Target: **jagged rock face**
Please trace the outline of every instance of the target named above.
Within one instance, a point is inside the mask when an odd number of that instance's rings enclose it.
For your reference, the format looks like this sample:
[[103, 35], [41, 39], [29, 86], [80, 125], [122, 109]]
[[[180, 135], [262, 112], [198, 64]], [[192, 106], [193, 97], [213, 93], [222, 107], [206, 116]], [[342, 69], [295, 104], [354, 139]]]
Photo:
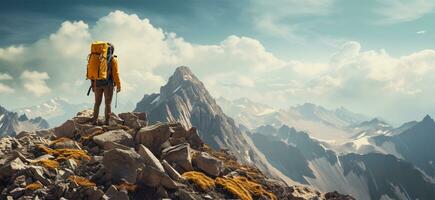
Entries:
[[37, 117], [29, 120], [27, 116], [25, 115], [18, 116], [18, 114], [14, 112], [11, 112], [0, 106], [0, 137], [7, 135], [9, 135], [13, 136], [23, 131], [27, 131], [28, 132], [43, 129], [47, 129], [49, 126], [47, 122], [43, 119], [41, 117]]
[[[61, 137], [52, 130], [44, 132], [33, 132], [25, 134], [20, 134], [20, 138], [6, 137], [0, 138], [0, 199], [144, 199], [228, 199], [232, 198], [251, 199], [292, 199], [298, 197], [302, 199], [353, 199], [352, 197], [334, 193], [324, 194], [312, 189], [300, 186], [290, 187], [263, 175], [259, 170], [254, 167], [238, 163], [236, 159], [225, 151], [216, 152], [201, 142], [191, 139], [195, 129], [185, 130], [181, 124], [171, 123], [163, 123], [158, 126], [138, 127], [134, 124], [123, 121], [102, 126], [95, 126], [88, 122], [92, 116], [87, 111], [79, 113], [77, 117], [70, 120], [74, 126], [63, 126], [62, 131], [68, 131], [67, 137]], [[154, 141], [163, 141], [159, 147], [153, 146], [155, 153], [145, 146], [146, 141], [134, 136], [138, 134], [143, 129], [147, 129], [146, 133], [158, 133], [163, 130], [169, 132], [168, 136], [156, 134], [152, 135]], [[231, 180], [244, 180], [237, 186], [243, 192], [243, 196], [227, 187]], [[206, 179], [211, 184], [205, 189], [200, 189], [201, 178]], [[187, 178], [186, 173], [200, 174], [202, 176]], [[171, 145], [170, 139], [176, 139], [182, 143]], [[214, 174], [218, 177], [209, 177], [201, 172]], [[191, 159], [196, 160], [195, 165], [191, 165]], [[161, 125], [167, 128], [160, 129]]]
[[215, 149], [223, 148], [232, 150], [242, 161], [247, 162], [251, 160], [250, 155], [252, 152], [241, 132], [234, 123], [234, 120], [225, 115], [222, 110], [206, 89], [203, 83], [186, 67], [179, 67], [169, 79], [168, 83], [160, 88], [160, 94], [145, 95], [143, 99], [137, 104], [135, 112], [148, 112], [148, 116], [151, 123], [159, 121], [180, 122], [185, 128], [196, 127], [200, 136], [204, 141], [208, 145]]
[[385, 136], [383, 135], [374, 137], [375, 145], [381, 146], [385, 146], [385, 144], [393, 144], [397, 154], [399, 154], [403, 159], [413, 163], [431, 177], [435, 177], [435, 122], [430, 116], [426, 116], [424, 119], [412, 127], [402, 132], [402, 133], [391, 136]]
[[[286, 126], [283, 126], [279, 129], [272, 130], [271, 133], [261, 132], [270, 130], [264, 128], [256, 129], [260, 132], [252, 135], [253, 141], [257, 147], [273, 165], [291, 179], [301, 183], [308, 184], [325, 191], [337, 190], [337, 191], [350, 194], [358, 199], [431, 199], [435, 198], [435, 185], [428, 176], [409, 162], [397, 158], [391, 155], [386, 155], [378, 153], [339, 155], [332, 151], [327, 149], [318, 141], [312, 138], [306, 133], [295, 130]], [[435, 123], [428, 118], [418, 125], [401, 134], [391, 137], [387, 137], [388, 141], [395, 140], [398, 142], [400, 137], [402, 145], [406, 143], [408, 151], [414, 150], [421, 153], [419, 158], [428, 160], [435, 150], [429, 151], [434, 146], [428, 145], [432, 138], [427, 134], [433, 134], [430, 130], [435, 127]], [[402, 134], [413, 134], [413, 137], [425, 136], [424, 139], [420, 139], [402, 136]], [[425, 145], [417, 147], [416, 141], [420, 145]], [[331, 179], [336, 180], [331, 183]], [[425, 140], [426, 144], [421, 142]], [[406, 197], [402, 195], [406, 193]]]

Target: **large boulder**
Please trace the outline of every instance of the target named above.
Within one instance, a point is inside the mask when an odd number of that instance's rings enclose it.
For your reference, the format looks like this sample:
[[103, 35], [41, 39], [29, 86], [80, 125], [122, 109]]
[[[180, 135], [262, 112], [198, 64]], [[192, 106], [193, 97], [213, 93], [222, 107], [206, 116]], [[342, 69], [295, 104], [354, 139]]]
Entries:
[[220, 160], [212, 156], [205, 152], [202, 152], [200, 153], [194, 157], [193, 162], [194, 165], [199, 169], [207, 174], [215, 177], [219, 175], [222, 171], [223, 167], [223, 162]]
[[158, 170], [159, 171], [163, 172], [165, 171], [161, 163], [160, 162], [149, 149], [142, 145], [139, 145], [138, 148], [138, 153], [144, 160], [145, 165], [152, 167]]
[[88, 124], [82, 124], [84, 125], [79, 125], [79, 133], [81, 137], [89, 137], [96, 134], [103, 132], [103, 128], [99, 126], [96, 126]]
[[121, 113], [117, 115], [123, 120], [125, 125], [133, 129], [139, 130], [141, 127], [147, 126], [148, 122], [146, 120], [146, 116], [145, 112], [144, 114], [128, 112], [126, 113]]
[[112, 180], [114, 182], [119, 182], [123, 179], [131, 183], [136, 183], [136, 179], [139, 168], [143, 165], [143, 160], [140, 155], [133, 150], [112, 149], [104, 153], [103, 162], [104, 168], [107, 174], [107, 178]]
[[167, 175], [163, 166], [160, 162], [149, 149], [142, 145], [139, 145], [138, 149], [138, 153], [141, 155], [144, 160], [145, 166], [143, 170], [141, 172], [138, 177], [141, 183], [150, 187], [157, 187], [161, 185], [165, 187], [166, 188], [172, 189], [176, 188], [176, 183]]
[[54, 128], [54, 135], [58, 138], [66, 137], [67, 138], [73, 138], [78, 131], [78, 130], [74, 121], [72, 120], [68, 120], [58, 127]]
[[0, 167], [0, 181], [6, 180], [7, 179], [14, 175], [16, 173], [22, 170], [26, 169], [26, 165], [24, 164], [20, 158], [16, 158], [12, 160]]
[[162, 165], [164, 169], [171, 178], [176, 181], [181, 181], [179, 180], [183, 179], [181, 175], [165, 160], [162, 160]]
[[169, 175], [164, 172], [150, 166], [146, 165], [145, 165], [143, 169], [140, 172], [138, 176], [138, 182], [149, 187], [153, 187], [156, 188], [160, 186], [162, 186], [169, 189], [174, 189], [178, 187], [178, 184], [169, 177]]
[[81, 124], [89, 122], [91, 122], [93, 118], [93, 110], [89, 109], [85, 110], [78, 112], [76, 116], [72, 119], [76, 122]]
[[182, 172], [188, 171], [192, 171], [193, 169], [191, 161], [191, 151], [190, 146], [188, 143], [184, 143], [179, 145], [169, 147], [162, 150], [162, 153], [161, 158], [166, 160], [167, 161], [171, 164], [175, 164], [176, 167], [178, 167], [177, 171], [184, 171]]
[[173, 131], [172, 130], [168, 124], [160, 123], [161, 122], [148, 126], [142, 128], [136, 133], [135, 140], [136, 144], [142, 144], [153, 152], [154, 155], [159, 155], [161, 146], [171, 135]]
[[133, 147], [134, 145], [133, 138], [130, 134], [125, 131], [121, 129], [117, 129], [119, 130], [115, 130], [109, 131], [93, 137], [93, 141], [99, 146], [104, 149], [110, 149], [114, 147], [116, 147], [117, 146], [112, 143], [123, 145], [129, 147]]

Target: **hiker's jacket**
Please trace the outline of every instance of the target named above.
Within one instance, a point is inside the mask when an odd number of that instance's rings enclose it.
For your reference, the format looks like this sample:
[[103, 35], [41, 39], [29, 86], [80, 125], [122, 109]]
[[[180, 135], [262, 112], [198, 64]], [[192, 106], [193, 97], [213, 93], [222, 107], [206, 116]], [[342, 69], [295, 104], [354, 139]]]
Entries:
[[117, 88], [121, 88], [121, 84], [119, 76], [119, 74], [118, 61], [116, 56], [113, 56], [111, 60], [111, 75], [110, 75], [112, 79], [113, 80], [115, 85]]

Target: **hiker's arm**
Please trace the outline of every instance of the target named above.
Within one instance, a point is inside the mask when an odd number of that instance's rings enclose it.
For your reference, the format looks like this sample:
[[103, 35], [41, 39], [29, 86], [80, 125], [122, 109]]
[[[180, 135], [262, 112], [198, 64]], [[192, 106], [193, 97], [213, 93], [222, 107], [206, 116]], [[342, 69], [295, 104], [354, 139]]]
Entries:
[[113, 59], [112, 58], [113, 64], [112, 64], [113, 69], [112, 76], [114, 77], [112, 77], [115, 83], [116, 88], [117, 86], [117, 91], [119, 92], [121, 88], [121, 81], [120, 83], [119, 73], [118, 62], [117, 58]]

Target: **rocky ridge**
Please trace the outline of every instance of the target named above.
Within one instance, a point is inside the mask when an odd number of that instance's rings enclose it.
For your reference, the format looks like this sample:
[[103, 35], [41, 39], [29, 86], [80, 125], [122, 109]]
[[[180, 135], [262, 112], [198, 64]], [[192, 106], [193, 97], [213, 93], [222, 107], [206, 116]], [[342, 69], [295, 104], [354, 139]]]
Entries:
[[29, 119], [27, 115], [24, 114], [20, 115], [18, 113], [9, 111], [4, 108], [0, 105], [0, 137], [8, 135], [13, 136], [21, 132], [22, 131], [34, 131], [40, 129], [45, 129], [49, 127], [49, 126], [48, 122], [44, 119], [40, 117], [36, 117], [31, 119]]
[[78, 113], [74, 118], [52, 129], [30, 132], [22, 132], [14, 137], [7, 136], [0, 139], [0, 199], [160, 199], [164, 198], [188, 200], [193, 199], [354, 199], [349, 196], [342, 195], [336, 192], [324, 193], [302, 186], [287, 186], [280, 181], [271, 179], [262, 174], [256, 167], [240, 164], [232, 153], [224, 150], [214, 150], [201, 140], [194, 126], [187, 130], [178, 122], [148, 124], [147, 114], [136, 112], [112, 115], [109, 125], [95, 126], [90, 123], [92, 111], [87, 110]]

